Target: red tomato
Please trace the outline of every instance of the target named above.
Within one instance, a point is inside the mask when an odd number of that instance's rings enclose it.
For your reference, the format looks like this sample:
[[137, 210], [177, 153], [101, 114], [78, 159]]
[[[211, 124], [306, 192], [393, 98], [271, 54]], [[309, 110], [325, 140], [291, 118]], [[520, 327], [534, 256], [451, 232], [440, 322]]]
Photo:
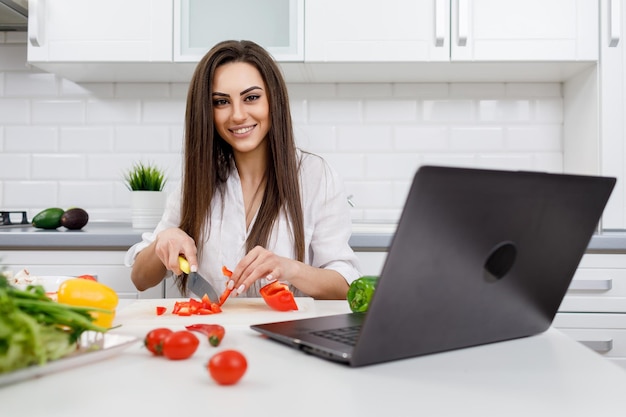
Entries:
[[165, 328], [157, 328], [150, 331], [146, 336], [144, 340], [144, 344], [148, 350], [157, 356], [163, 356], [163, 346], [165, 338], [172, 333], [172, 330]]
[[94, 281], [98, 281], [97, 280], [93, 275], [86, 274], [84, 274], [77, 277], [78, 278], [85, 279]]
[[212, 378], [220, 385], [232, 385], [238, 382], [247, 370], [247, 361], [244, 355], [235, 350], [224, 350], [212, 356], [207, 364], [207, 368]]
[[166, 312], [167, 308], [163, 306], [157, 306], [156, 309], [156, 314], [158, 315], [162, 315]]
[[295, 301], [293, 294], [289, 289], [287, 285], [279, 282], [280, 281], [273, 281], [260, 289], [260, 293], [267, 305], [275, 310], [284, 311], [298, 310], [298, 307]]
[[175, 360], [186, 359], [192, 356], [196, 350], [199, 344], [199, 340], [191, 331], [184, 330], [174, 332], [167, 336], [163, 342], [163, 355], [169, 359]]

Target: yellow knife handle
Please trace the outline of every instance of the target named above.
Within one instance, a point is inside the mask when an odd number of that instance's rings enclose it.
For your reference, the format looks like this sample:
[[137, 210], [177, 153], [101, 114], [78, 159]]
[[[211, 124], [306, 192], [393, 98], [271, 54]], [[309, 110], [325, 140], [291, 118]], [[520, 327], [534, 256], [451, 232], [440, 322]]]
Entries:
[[179, 255], [178, 260], [180, 269], [186, 274], [189, 274], [190, 272], [190, 267], [189, 263], [184, 257]]

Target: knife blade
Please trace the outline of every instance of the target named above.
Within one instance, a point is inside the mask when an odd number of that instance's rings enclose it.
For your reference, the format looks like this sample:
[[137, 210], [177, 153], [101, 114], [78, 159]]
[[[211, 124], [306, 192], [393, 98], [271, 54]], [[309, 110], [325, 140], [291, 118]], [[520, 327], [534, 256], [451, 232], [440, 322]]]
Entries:
[[194, 293], [197, 296], [201, 298], [206, 294], [213, 303], [219, 303], [219, 298], [216, 292], [210, 283], [204, 279], [201, 275], [196, 272], [190, 271], [189, 265], [187, 261], [183, 256], [179, 256], [179, 266], [182, 271], [188, 274], [187, 289]]

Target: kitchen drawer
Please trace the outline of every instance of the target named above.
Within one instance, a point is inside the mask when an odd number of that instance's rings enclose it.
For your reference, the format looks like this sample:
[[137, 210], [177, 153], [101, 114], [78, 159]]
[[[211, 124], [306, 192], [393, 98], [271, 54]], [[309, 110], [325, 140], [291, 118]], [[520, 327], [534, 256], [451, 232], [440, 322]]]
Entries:
[[584, 313], [558, 313], [555, 318], [553, 326], [574, 339], [585, 345], [599, 354], [613, 361], [626, 368], [626, 314]]
[[626, 313], [626, 256], [621, 254], [587, 254], [583, 258], [563, 301], [559, 309], [560, 312], [591, 312]]
[[25, 268], [33, 275], [62, 275], [75, 276], [85, 274], [97, 276], [98, 280], [114, 289], [120, 298], [163, 298], [163, 289], [162, 285], [140, 292], [135, 287], [130, 278], [130, 269], [124, 265], [124, 251], [3, 251], [0, 261], [5, 270], [16, 272]]

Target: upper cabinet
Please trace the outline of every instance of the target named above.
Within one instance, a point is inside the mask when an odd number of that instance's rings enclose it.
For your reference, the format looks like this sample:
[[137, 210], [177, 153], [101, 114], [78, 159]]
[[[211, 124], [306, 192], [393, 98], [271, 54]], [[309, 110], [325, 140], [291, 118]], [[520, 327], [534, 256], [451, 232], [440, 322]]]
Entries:
[[124, 62], [171, 62], [173, 29], [171, 0], [134, 0], [130, 1], [118, 0], [96, 1], [74, 0], [29, 0], [28, 60], [34, 62], [107, 62], [111, 61]]
[[292, 61], [304, 62], [304, 0], [267, 0], [263, 1], [253, 0], [226, 1], [220, 0], [174, 0], [174, 62], [198, 62], [211, 47], [221, 41], [229, 39], [251, 39], [263, 46], [279, 61], [284, 62]]
[[366, 2], [358, 0], [312, 0], [306, 2], [305, 9], [306, 26], [305, 43], [305, 61], [310, 62], [383, 62], [448, 61], [450, 46], [450, 7], [449, 0], [416, 1], [412, 0], [391, 0], [372, 2]]
[[227, 39], [251, 39], [265, 47], [281, 63], [288, 81], [299, 82], [519, 81], [560, 81], [598, 61], [598, 0], [387, 0], [383, 2], [370, 0], [268, 0], [264, 1], [244, 0], [226, 2], [213, 0], [93, 0], [30, 0], [28, 60], [33, 65], [75, 81], [189, 81], [198, 60], [217, 42]]
[[383, 2], [365, 2], [357, 0], [316, 0], [306, 2], [305, 61], [310, 62], [374, 62], [395, 61], [399, 62], [484, 61], [592, 61], [598, 59], [598, 0], [434, 0], [430, 1], [390, 0]]

